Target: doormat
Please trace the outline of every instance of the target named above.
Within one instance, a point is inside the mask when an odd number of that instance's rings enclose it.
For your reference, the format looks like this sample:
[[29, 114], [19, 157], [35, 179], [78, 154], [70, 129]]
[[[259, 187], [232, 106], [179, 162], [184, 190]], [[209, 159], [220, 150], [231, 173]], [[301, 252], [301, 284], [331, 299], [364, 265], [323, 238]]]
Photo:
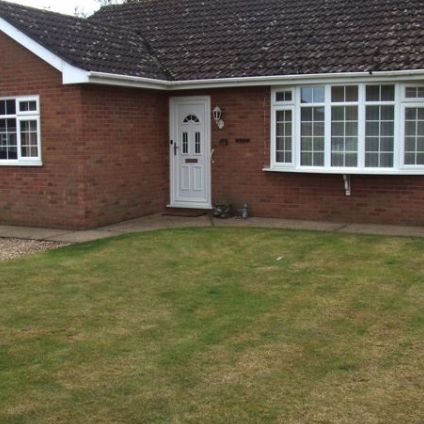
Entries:
[[163, 213], [162, 212], [162, 216], [166, 216], [185, 217], [194, 217], [192, 218], [203, 216], [208, 214], [208, 212], [203, 210], [188, 210], [180, 209], [182, 210], [174, 209], [170, 209], [172, 210], [168, 210]]

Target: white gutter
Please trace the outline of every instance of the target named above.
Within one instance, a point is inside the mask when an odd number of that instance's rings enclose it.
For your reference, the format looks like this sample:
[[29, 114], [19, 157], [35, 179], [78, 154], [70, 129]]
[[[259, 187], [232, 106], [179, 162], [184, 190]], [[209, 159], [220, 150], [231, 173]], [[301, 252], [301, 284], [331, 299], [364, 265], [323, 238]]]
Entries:
[[146, 88], [160, 90], [169, 90], [171, 86], [171, 82], [166, 80], [153, 79], [149, 78], [131, 76], [114, 74], [99, 72], [91, 71], [87, 73], [88, 81], [90, 83], [106, 85], [122, 86], [140, 88]]
[[424, 70], [411, 70], [407, 71], [386, 71], [314, 74], [292, 75], [266, 76], [228, 78], [174, 81], [158, 80], [146, 78], [97, 72], [88, 72], [88, 83], [126, 86], [155, 89], [164, 90], [182, 90], [232, 87], [289, 85], [301, 80], [303, 84], [312, 83], [328, 82], [329, 79], [340, 81], [348, 81], [359, 79], [364, 82], [378, 79], [380, 81], [393, 81], [393, 79], [414, 80], [424, 79]]

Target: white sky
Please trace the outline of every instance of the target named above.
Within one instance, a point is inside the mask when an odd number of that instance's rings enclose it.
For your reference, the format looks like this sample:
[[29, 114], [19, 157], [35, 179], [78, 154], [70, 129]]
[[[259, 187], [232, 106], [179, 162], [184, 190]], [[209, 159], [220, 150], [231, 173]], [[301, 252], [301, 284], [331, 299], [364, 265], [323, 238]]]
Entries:
[[95, 0], [11, 0], [11, 2], [33, 7], [39, 8], [43, 9], [44, 8], [57, 12], [68, 14], [74, 14], [75, 7], [84, 12], [90, 14], [99, 8], [99, 3]]

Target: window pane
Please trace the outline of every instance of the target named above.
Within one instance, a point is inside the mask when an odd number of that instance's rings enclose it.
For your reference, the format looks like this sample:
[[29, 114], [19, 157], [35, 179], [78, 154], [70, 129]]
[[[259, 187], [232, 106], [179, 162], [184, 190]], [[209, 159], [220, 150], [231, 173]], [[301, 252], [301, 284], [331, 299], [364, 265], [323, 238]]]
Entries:
[[36, 111], [37, 109], [37, 105], [36, 101], [20, 101], [19, 104], [19, 108], [20, 112]]
[[347, 106], [346, 108], [345, 106], [346, 116], [346, 120], [349, 121], [357, 121], [358, 119], [358, 107], [356, 106]]
[[302, 137], [302, 150], [307, 151], [312, 151], [313, 147], [313, 139], [310, 137]]
[[314, 91], [314, 102], [317, 103], [324, 103], [325, 101], [325, 88], [323, 87], [317, 87], [313, 89]]
[[357, 136], [358, 130], [358, 123], [355, 121], [350, 121], [345, 123], [345, 135], [348, 136]]
[[311, 88], [302, 88], [301, 91], [301, 102], [304, 103], [313, 103], [313, 89]]
[[283, 111], [276, 111], [276, 131], [277, 135], [276, 140], [276, 162], [283, 163], [292, 163], [292, 121], [293, 117], [292, 110], [285, 110]]
[[394, 101], [395, 99], [395, 87], [392, 85], [388, 85], [390, 86], [381, 86], [381, 100], [384, 101]]
[[16, 119], [0, 119], [0, 159], [5, 160], [17, 160], [17, 148]]
[[405, 125], [405, 136], [415, 136], [417, 131], [417, 123], [414, 119], [414, 121], [410, 120], [406, 120]]
[[424, 111], [424, 107], [416, 108], [417, 107], [405, 108], [405, 124], [404, 147], [405, 152], [404, 161], [406, 165], [423, 165], [424, 163], [423, 159], [424, 155], [424, 120], [418, 119], [423, 116], [421, 112]]
[[373, 86], [367, 86], [366, 89], [366, 101], [380, 101], [380, 87], [379, 85], [375, 85]]
[[343, 86], [335, 86], [337, 87], [332, 87], [332, 102], [344, 102], [345, 100], [345, 87]]
[[16, 113], [16, 103], [14, 99], [10, 100], [1, 100], [0, 103], [0, 116], [9, 115], [15, 115]]
[[345, 126], [344, 122], [333, 122], [332, 125], [332, 135], [335, 136], [344, 136], [345, 130]]
[[[357, 166], [358, 134], [358, 118], [357, 106], [333, 106], [332, 109], [331, 141], [332, 161], [331, 165], [335, 167]], [[352, 118], [356, 117], [356, 119], [347, 120], [347, 119], [340, 120], [341, 117], [348, 117]]]
[[417, 98], [417, 88], [415, 87], [406, 87], [405, 92], [405, 94], [406, 98]]
[[325, 99], [325, 88], [323, 87], [305, 87], [301, 88], [301, 102], [304, 103], [324, 103]]
[[324, 122], [318, 121], [315, 123], [314, 130], [314, 134], [315, 136], [324, 137], [324, 133], [325, 129], [324, 126]]
[[385, 101], [395, 101], [395, 85], [368, 85], [366, 88], [366, 101], [372, 101], [376, 102]]
[[306, 108], [302, 108], [301, 113], [301, 121], [304, 122], [309, 121], [313, 121], [313, 112], [312, 108], [308, 108], [304, 107]]
[[187, 132], [183, 132], [182, 137], [182, 152], [183, 154], [187, 154], [188, 152], [188, 134]]
[[394, 119], [394, 107], [392, 106], [381, 106], [381, 119], [384, 120], [393, 121]]
[[313, 120], [316, 121], [324, 121], [325, 114], [325, 110], [324, 107], [314, 107], [313, 110]]
[[378, 167], [379, 165], [379, 157], [378, 153], [371, 153], [367, 152], [365, 158], [366, 159], [365, 162], [366, 167]]
[[333, 151], [332, 156], [332, 166], [337, 167], [343, 167], [344, 165], [344, 155], [339, 153], [334, 153]]
[[380, 107], [378, 106], [367, 106], [366, 109], [366, 120], [369, 121], [379, 121], [380, 119]]
[[195, 152], [196, 154], [200, 154], [201, 152], [201, 134], [200, 132], [196, 132], [195, 135]]
[[366, 164], [367, 167], [393, 167], [394, 139], [394, 106], [366, 106], [366, 138], [365, 142]]
[[394, 122], [387, 122], [385, 121], [381, 123], [381, 135], [384, 136], [394, 136]]
[[312, 154], [311, 152], [303, 152], [302, 150], [301, 157], [301, 164], [304, 166], [311, 166], [313, 165]]
[[346, 89], [346, 101], [349, 102], [357, 102], [358, 100], [358, 87], [356, 86], [347, 86]]
[[332, 110], [332, 121], [344, 121], [345, 119], [345, 112], [346, 108], [344, 107], [333, 107]]
[[336, 87], [332, 87], [332, 102], [357, 102], [358, 100], [358, 87], [356, 86], [334, 86]]
[[287, 102], [291, 102], [292, 100], [292, 91], [281, 91], [276, 93], [276, 101]]
[[37, 125], [37, 121], [33, 120], [20, 121], [21, 148], [21, 157], [38, 157], [38, 142]]
[[416, 120], [417, 118], [417, 109], [415, 108], [406, 108], [405, 113], [406, 120]]
[[356, 167], [358, 162], [358, 155], [355, 153], [347, 153], [345, 157], [345, 166], [348, 167]]
[[301, 165], [306, 166], [324, 166], [324, 125], [325, 111], [323, 107], [303, 107], [301, 111]]
[[12, 115], [16, 114], [16, 104], [15, 100], [8, 100], [7, 102], [6, 100], [6, 105], [7, 113], [8, 115]]

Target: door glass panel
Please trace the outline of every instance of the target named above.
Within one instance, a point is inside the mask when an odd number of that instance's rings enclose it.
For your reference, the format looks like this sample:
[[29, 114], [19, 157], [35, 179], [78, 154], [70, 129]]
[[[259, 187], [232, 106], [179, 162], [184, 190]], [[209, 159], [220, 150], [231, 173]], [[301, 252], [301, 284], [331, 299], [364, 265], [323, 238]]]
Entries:
[[200, 132], [196, 132], [195, 135], [195, 152], [196, 154], [200, 154], [201, 152], [201, 134]]
[[183, 132], [182, 136], [182, 152], [183, 154], [187, 154], [188, 152], [188, 134], [187, 132]]

